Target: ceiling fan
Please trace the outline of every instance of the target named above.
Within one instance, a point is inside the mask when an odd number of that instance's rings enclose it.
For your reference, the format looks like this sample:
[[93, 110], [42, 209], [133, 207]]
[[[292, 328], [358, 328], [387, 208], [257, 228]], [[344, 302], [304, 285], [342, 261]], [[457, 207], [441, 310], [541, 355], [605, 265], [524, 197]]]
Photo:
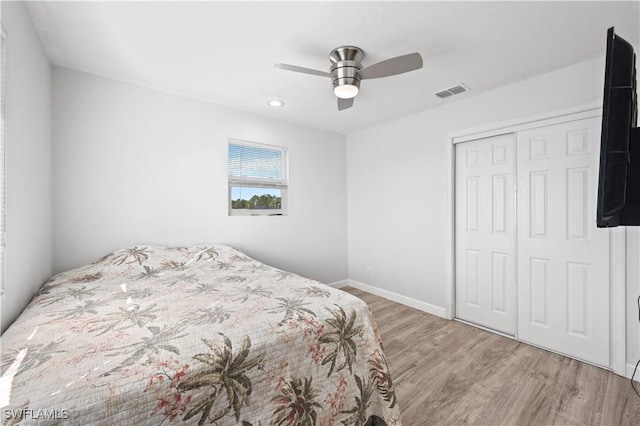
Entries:
[[392, 76], [419, 69], [424, 65], [420, 53], [413, 53], [391, 58], [363, 68], [361, 62], [364, 57], [363, 49], [353, 46], [343, 46], [335, 49], [328, 55], [331, 62], [330, 71], [326, 72], [288, 64], [278, 63], [273, 66], [277, 68], [297, 72], [331, 78], [334, 92], [338, 99], [338, 110], [344, 110], [353, 106], [354, 97], [358, 94], [361, 80]]

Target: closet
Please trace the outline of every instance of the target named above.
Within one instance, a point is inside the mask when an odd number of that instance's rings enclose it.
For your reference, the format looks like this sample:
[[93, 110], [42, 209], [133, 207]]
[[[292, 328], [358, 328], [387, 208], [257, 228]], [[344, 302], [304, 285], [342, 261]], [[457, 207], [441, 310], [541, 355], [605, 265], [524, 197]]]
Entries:
[[600, 117], [591, 117], [520, 130], [500, 135], [462, 142], [455, 145], [455, 314], [458, 319], [506, 334], [522, 341], [605, 367], [610, 367], [610, 252], [609, 231], [595, 227], [600, 135]]

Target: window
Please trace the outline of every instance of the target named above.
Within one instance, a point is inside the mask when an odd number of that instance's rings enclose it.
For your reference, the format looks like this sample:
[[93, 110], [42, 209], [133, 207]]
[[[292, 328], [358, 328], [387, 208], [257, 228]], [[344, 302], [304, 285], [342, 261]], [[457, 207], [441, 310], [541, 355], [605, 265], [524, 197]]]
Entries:
[[5, 209], [5, 161], [4, 157], [5, 147], [5, 76], [6, 72], [5, 67], [5, 54], [6, 42], [5, 44], [6, 33], [4, 27], [0, 26], [1, 37], [0, 38], [0, 294], [4, 294], [5, 290]]
[[228, 151], [229, 208], [229, 215], [283, 215], [287, 213], [287, 148], [236, 140], [229, 140]]

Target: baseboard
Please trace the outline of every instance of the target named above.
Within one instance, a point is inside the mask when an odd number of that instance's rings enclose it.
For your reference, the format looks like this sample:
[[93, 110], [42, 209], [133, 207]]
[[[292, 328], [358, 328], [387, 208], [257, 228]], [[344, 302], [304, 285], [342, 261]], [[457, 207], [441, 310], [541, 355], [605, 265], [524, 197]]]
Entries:
[[[635, 364], [627, 364], [626, 375], [627, 378], [631, 379], [632, 375], [636, 366]], [[633, 381], [640, 382], [640, 366], [639, 366]]]
[[427, 303], [386, 290], [357, 281], [348, 279], [340, 282], [340, 283], [344, 282], [343, 287], [347, 285], [358, 289], [384, 298], [422, 311], [431, 314], [444, 318], [447, 318], [445, 308]]
[[327, 283], [326, 285], [336, 288], [341, 288], [349, 285], [349, 280], [342, 280], [340, 281], [333, 282], [331, 283]]

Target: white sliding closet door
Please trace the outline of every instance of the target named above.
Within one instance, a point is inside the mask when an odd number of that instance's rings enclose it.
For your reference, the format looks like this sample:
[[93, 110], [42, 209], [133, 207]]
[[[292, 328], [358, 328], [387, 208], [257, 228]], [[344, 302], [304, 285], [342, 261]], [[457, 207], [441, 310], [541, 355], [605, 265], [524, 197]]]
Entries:
[[517, 132], [518, 232], [518, 339], [603, 366], [609, 366], [609, 300], [609, 230], [595, 228], [599, 152], [600, 122], [598, 117]]
[[515, 220], [515, 138], [513, 134], [509, 134], [456, 144], [456, 317], [509, 334], [515, 334], [516, 321]]

